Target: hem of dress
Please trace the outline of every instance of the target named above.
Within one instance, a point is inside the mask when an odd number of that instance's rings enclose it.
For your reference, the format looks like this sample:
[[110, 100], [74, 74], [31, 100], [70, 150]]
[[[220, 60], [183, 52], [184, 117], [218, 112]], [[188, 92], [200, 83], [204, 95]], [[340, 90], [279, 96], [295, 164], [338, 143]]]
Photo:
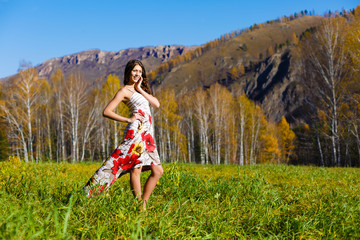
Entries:
[[162, 164], [160, 163], [152, 163], [154, 164], [149, 164], [143, 165], [139, 164], [134, 166], [133, 168], [136, 169], [140, 168], [140, 167], [148, 169], [150, 169], [151, 166], [158, 166]]

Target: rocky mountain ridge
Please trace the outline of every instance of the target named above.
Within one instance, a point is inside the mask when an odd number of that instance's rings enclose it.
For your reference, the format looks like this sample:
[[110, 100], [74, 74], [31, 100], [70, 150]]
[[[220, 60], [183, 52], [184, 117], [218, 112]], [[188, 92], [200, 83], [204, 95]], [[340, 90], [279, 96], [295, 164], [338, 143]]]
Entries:
[[[49, 78], [57, 69], [61, 69], [65, 76], [74, 73], [81, 73], [88, 81], [93, 82], [98, 78], [105, 79], [108, 74], [115, 74], [122, 78], [124, 69], [127, 62], [131, 59], [138, 59], [143, 62], [148, 72], [152, 70], [161, 64], [166, 62], [170, 59], [179, 55], [185, 54], [185, 53], [194, 49], [195, 47], [191, 46], [165, 45], [163, 46], [133, 48], [117, 51], [119, 52], [109, 52], [96, 49], [85, 51], [48, 60], [36, 66], [39, 76], [45, 78]], [[3, 79], [2, 81], [10, 80], [16, 77], [16, 74]]]

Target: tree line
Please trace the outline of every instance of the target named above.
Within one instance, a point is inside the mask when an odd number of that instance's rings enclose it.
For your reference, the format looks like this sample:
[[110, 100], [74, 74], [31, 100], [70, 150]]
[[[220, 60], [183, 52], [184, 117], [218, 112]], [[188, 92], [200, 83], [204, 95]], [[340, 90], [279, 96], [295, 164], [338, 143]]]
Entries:
[[[121, 140], [125, 124], [110, 120], [102, 117], [102, 111], [106, 104], [110, 101], [121, 86], [119, 77], [115, 75], [109, 75], [104, 85], [89, 86], [89, 82], [80, 75], [71, 75], [65, 78], [61, 70], [57, 70], [49, 79], [40, 79], [34, 67], [19, 71], [19, 76], [10, 86], [2, 86], [1, 114], [8, 144], [8, 155], [19, 155], [25, 162], [50, 160], [74, 162], [89, 160], [104, 161]], [[173, 89], [157, 89], [156, 96], [161, 100], [161, 108], [154, 112], [156, 139], [159, 152], [165, 162], [174, 161], [220, 164], [220, 163], [251, 164], [266, 162], [279, 163], [288, 162], [293, 151], [295, 136], [285, 118], [278, 124], [269, 123], [259, 107], [242, 94], [234, 96], [223, 86], [216, 84], [207, 90], [199, 89], [187, 92], [184, 96], [175, 96]], [[130, 114], [126, 106], [122, 104], [115, 110], [121, 115], [126, 116]]]
[[161, 108], [155, 112], [156, 121], [156, 139], [163, 158], [167, 161], [172, 161], [179, 159], [185, 162], [194, 162], [204, 164], [236, 164], [240, 165], [262, 163], [287, 163], [293, 155], [295, 135], [284, 117], [277, 123], [268, 122], [260, 108], [242, 93], [232, 93], [226, 88], [218, 83], [205, 90], [200, 88], [175, 97], [175, 92], [171, 89], [160, 89], [156, 95], [162, 100]]

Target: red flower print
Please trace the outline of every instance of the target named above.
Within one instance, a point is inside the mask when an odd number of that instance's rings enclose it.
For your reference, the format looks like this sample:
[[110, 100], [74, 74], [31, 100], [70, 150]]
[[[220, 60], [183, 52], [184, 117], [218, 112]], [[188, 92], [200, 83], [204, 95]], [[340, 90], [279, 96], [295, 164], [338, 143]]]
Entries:
[[111, 157], [115, 158], [115, 159], [119, 158], [120, 153], [121, 155], [121, 150], [120, 149], [116, 149], [111, 155]]
[[152, 134], [149, 134], [142, 136], [143, 141], [145, 141], [146, 147], [146, 148], [149, 152], [153, 152], [155, 149], [156, 148], [154, 140], [152, 136], [150, 135]]
[[125, 158], [119, 158], [118, 163], [119, 161], [119, 166], [121, 166], [129, 162], [130, 160], [130, 156], [128, 155], [127, 154]]
[[112, 173], [115, 175], [116, 175], [119, 169], [120, 165], [120, 163], [116, 160], [113, 161], [114, 165], [111, 169], [112, 169]]
[[131, 129], [127, 131], [125, 139], [133, 139], [134, 137], [134, 131], [135, 130]]
[[131, 145], [129, 149], [127, 154], [131, 153], [133, 148], [134, 148], [135, 144], [134, 143], [132, 144]]
[[111, 183], [112, 185], [116, 180], [117, 178], [115, 176]]
[[151, 115], [149, 115], [149, 120], [150, 124], [152, 124], [151, 117]]
[[145, 137], [146, 131], [145, 131], [141, 133], [142, 141], [145, 141]]
[[125, 170], [131, 169], [137, 164], [141, 162], [138, 160], [137, 160], [139, 156], [139, 155], [134, 154], [130, 157], [130, 161], [127, 161], [129, 162], [121, 166], [122, 169]]
[[145, 113], [140, 109], [139, 108], [138, 113], [139, 113], [143, 116], [145, 117]]

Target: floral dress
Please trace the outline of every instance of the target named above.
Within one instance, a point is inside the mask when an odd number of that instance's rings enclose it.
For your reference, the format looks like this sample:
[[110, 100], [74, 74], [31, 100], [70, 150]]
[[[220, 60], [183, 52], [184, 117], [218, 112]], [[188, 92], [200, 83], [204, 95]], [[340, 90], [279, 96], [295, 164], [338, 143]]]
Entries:
[[126, 105], [132, 110], [132, 114], [139, 113], [144, 117], [144, 121], [137, 120], [127, 125], [124, 131], [124, 138], [121, 144], [114, 151], [103, 164], [94, 174], [83, 188], [89, 198], [90, 197], [99, 194], [104, 191], [107, 191], [112, 184], [121, 176], [129, 172], [130, 169], [142, 167], [142, 170], [149, 170], [151, 165], [160, 165], [160, 161], [154, 138], [153, 122], [152, 121], [150, 108], [148, 100], [141, 94], [137, 92], [133, 92], [133, 93]]

